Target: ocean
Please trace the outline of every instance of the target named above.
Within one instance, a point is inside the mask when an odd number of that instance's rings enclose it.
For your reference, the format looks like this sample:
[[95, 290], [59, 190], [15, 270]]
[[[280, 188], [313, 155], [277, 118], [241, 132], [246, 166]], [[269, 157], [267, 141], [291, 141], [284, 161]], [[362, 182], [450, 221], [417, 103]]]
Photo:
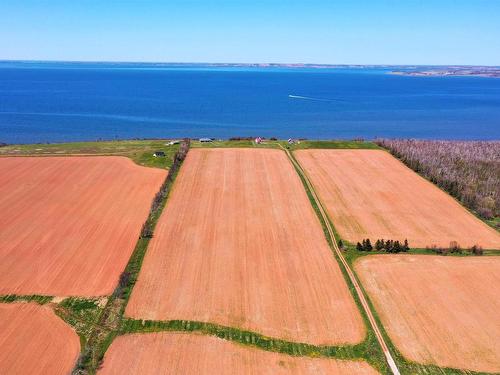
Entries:
[[262, 68], [191, 66], [187, 65], [167, 66], [150, 64], [70, 63], [0, 62], [0, 143], [34, 143], [141, 138], [202, 137], [226, 138], [240, 136], [256, 136], [285, 138], [338, 139], [387, 137], [396, 138], [454, 139], [500, 139], [500, 79], [472, 77], [423, 77], [390, 75], [390, 68]]

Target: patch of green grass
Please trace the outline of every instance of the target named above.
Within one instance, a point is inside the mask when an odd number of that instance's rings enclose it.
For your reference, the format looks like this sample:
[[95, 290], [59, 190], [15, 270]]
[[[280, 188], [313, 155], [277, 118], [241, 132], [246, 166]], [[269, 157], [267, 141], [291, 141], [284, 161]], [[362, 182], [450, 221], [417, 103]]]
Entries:
[[211, 142], [207, 142], [191, 141], [191, 147], [196, 148], [279, 148], [278, 142], [266, 140], [260, 144], [255, 143], [253, 140], [215, 140]]
[[379, 146], [372, 142], [368, 141], [342, 140], [304, 140], [294, 144], [290, 146], [290, 150], [311, 149], [381, 149]]
[[0, 295], [0, 303], [5, 303], [28, 302], [34, 302], [42, 305], [47, 303], [50, 302], [53, 298], [52, 296], [34, 295], [21, 295], [11, 294], [9, 295]]
[[74, 297], [70, 297], [63, 300], [59, 305], [61, 307], [70, 311], [73, 315], [77, 316], [83, 320], [90, 322], [96, 322], [103, 308], [100, 305], [100, 298], [88, 298]]
[[[126, 155], [139, 165], [147, 167], [152, 167], [164, 169], [167, 169], [171, 167], [173, 162], [174, 157], [179, 148], [179, 145], [173, 145], [171, 146], [164, 146], [153, 148], [155, 149], [151, 148], [145, 151], [132, 151]], [[163, 157], [154, 157], [153, 154], [156, 151], [163, 151], [166, 155]]]
[[494, 218], [486, 220], [485, 221], [488, 225], [497, 230], [500, 231], [500, 217], [494, 217]]
[[103, 309], [99, 304], [100, 302], [98, 298], [90, 298], [70, 297], [63, 300], [59, 305], [54, 308], [55, 313], [63, 320], [74, 328], [80, 338], [81, 347], [83, 348], [90, 337], [97, 323], [99, 318], [103, 311]]

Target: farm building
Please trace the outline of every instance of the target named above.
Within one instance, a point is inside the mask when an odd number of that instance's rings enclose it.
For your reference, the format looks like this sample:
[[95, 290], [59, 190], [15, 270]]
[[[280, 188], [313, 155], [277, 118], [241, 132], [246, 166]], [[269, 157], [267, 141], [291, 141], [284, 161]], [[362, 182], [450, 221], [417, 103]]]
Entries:
[[203, 143], [210, 142], [212, 142], [212, 139], [210, 138], [200, 138], [199, 141]]
[[153, 156], [156, 157], [165, 157], [165, 153], [162, 151], [157, 151], [153, 153]]

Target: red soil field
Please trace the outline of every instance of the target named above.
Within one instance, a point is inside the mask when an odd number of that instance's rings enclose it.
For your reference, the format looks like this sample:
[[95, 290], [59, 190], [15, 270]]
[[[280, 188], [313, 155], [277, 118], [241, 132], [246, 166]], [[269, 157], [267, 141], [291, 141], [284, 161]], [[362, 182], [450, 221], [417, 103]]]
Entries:
[[364, 361], [348, 361], [320, 358], [294, 357], [283, 354], [268, 352], [254, 348], [244, 346], [214, 337], [191, 334], [162, 332], [164, 333], [138, 334], [120, 336], [114, 341], [105, 356], [103, 366], [97, 374], [101, 375], [124, 374], [191, 374], [195, 375], [230, 374], [297, 374], [370, 375], [378, 373]]
[[0, 294], [36, 294], [68, 296], [72, 295], [89, 296], [111, 294], [134, 248], [154, 196], [167, 174], [164, 170], [140, 167], [127, 158], [120, 157], [14, 157], [0, 159]]
[[500, 288], [500, 257], [487, 256], [481, 257], [451, 257], [420, 255], [375, 255], [361, 258], [355, 262], [355, 268], [376, 308], [389, 335], [402, 354], [409, 359], [417, 362], [455, 368], [488, 372], [500, 372]]
[[378, 239], [408, 240], [411, 247], [424, 247], [433, 245], [448, 247], [451, 241], [457, 241], [460, 246], [467, 247], [477, 244], [490, 249], [500, 249], [500, 234], [482, 222], [471, 214], [449, 195], [405, 166], [387, 152], [379, 150], [301, 150], [294, 153], [310, 178], [342, 238], [354, 243], [365, 238], [371, 238], [372, 242]]
[[54, 314], [50, 307], [24, 303], [0, 304], [0, 374], [39, 374], [64, 375], [69, 374], [74, 366], [80, 352], [80, 343], [79, 338], [75, 331]]
[[163, 320], [181, 319], [208, 322], [255, 331], [268, 336], [317, 344], [357, 343], [363, 339], [365, 330], [363, 322], [338, 265], [326, 241], [324, 234], [299, 178], [283, 151], [268, 149], [197, 149], [191, 150], [177, 178], [166, 208], [158, 224], [146, 255], [142, 269], [126, 310], [126, 315], [140, 319]]

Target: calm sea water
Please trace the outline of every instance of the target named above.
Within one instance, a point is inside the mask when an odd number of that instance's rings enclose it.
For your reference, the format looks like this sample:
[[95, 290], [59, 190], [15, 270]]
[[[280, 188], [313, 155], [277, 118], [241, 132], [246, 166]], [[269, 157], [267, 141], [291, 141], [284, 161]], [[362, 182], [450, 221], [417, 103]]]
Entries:
[[191, 137], [273, 136], [281, 138], [300, 137], [315, 139], [344, 138], [402, 137], [452, 139], [500, 139], [500, 79], [467, 77], [414, 77], [389, 75], [386, 69], [262, 69], [183, 67], [162, 67], [146, 64], [85, 64], [0, 62], [0, 142], [15, 143], [50, 142], [122, 138]]

